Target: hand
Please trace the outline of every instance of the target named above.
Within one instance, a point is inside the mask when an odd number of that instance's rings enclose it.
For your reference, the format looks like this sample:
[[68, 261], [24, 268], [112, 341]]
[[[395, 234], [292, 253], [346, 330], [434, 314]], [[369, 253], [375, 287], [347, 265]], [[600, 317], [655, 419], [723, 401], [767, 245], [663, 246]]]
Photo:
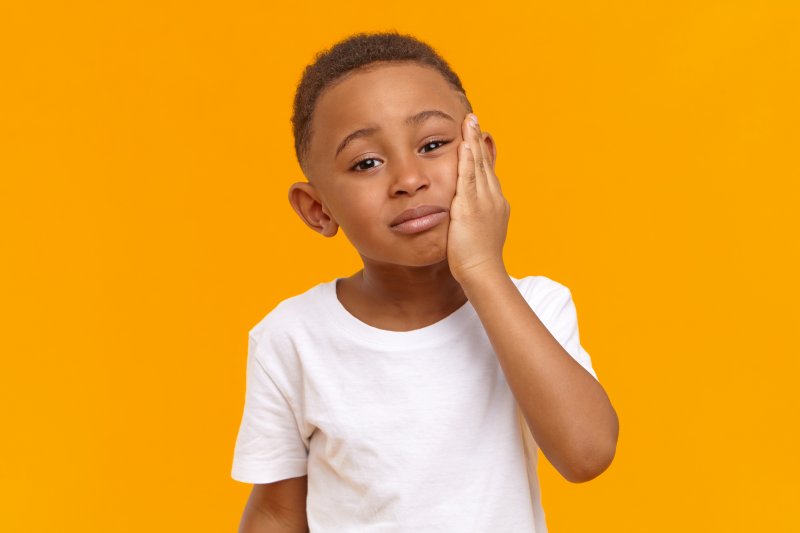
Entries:
[[458, 175], [455, 195], [451, 205], [447, 245], [447, 257], [452, 276], [463, 285], [473, 279], [480, 279], [484, 274], [501, 270], [505, 272], [502, 255], [510, 214], [510, 205], [502, 194], [499, 181], [493, 170], [491, 161], [475, 116], [469, 113], [462, 124], [462, 133], [465, 141], [460, 144], [458, 152]]

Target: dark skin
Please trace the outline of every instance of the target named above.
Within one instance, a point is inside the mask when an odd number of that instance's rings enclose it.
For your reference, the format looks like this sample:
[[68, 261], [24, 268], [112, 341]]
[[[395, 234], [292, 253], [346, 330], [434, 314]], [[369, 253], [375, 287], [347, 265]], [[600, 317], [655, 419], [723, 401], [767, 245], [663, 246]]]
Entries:
[[[463, 140], [461, 125], [468, 112], [462, 99], [437, 72], [411, 64], [392, 63], [380, 68], [350, 74], [345, 80], [327, 88], [316, 104], [313, 120], [311, 148], [304, 165], [309, 183], [293, 183], [289, 193], [290, 202], [306, 224], [329, 238], [341, 227], [361, 256], [365, 268], [338, 283], [338, 296], [345, 308], [363, 322], [381, 329], [403, 331], [417, 329], [441, 320], [463, 305], [467, 299], [462, 287], [455, 279], [448, 264], [447, 243], [449, 220], [423, 233], [410, 236], [390, 232], [387, 223], [404, 210], [424, 203], [450, 207], [456, 190], [459, 141]], [[353, 141], [336, 157], [336, 147], [347, 133], [371, 125], [378, 125], [382, 131]], [[442, 110], [455, 120], [430, 117], [420, 124], [408, 126], [401, 121], [426, 109]], [[383, 222], [382, 233], [363, 231], [366, 225], [375, 226], [375, 218]], [[373, 157], [356, 172], [350, 166], [362, 157]], [[494, 141], [488, 133], [483, 136], [488, 150], [494, 155]], [[426, 141], [446, 139], [448, 144], [425, 146]]]
[[[551, 336], [508, 277], [501, 257], [510, 211], [494, 171], [496, 151], [492, 136], [471, 125], [464, 101], [437, 72], [411, 63], [392, 63], [350, 74], [342, 81], [328, 88], [318, 100], [313, 119], [311, 148], [303, 167], [309, 182], [292, 184], [288, 197], [294, 209], [309, 227], [329, 238], [341, 227], [364, 261], [364, 269], [338, 283], [338, 297], [347, 311], [371, 326], [394, 331], [415, 330], [443, 319], [469, 300], [477, 312], [534, 438], [550, 462], [571, 482], [587, 481], [609, 466], [616, 447], [618, 428], [617, 416], [602, 387]], [[239, 531], [307, 532], [305, 509], [307, 475], [254, 486]], [[447, 207], [449, 216], [421, 232], [406, 235], [392, 230], [390, 222], [402, 211], [421, 205]], [[337, 155], [337, 147], [350, 133], [367, 128], [375, 130], [352, 141]], [[440, 114], [421, 113], [434, 109]]]
[[[363, 260], [363, 269], [338, 283], [338, 298], [349, 312], [367, 324], [386, 330], [407, 331], [440, 321], [469, 300], [481, 320], [512, 391], [543, 454], [566, 479], [579, 483], [596, 477], [609, 466], [615, 453], [618, 434], [618, 418], [602, 386], [569, 355], [536, 316], [508, 275], [501, 257], [511, 211], [494, 170], [496, 150], [493, 138], [471, 119], [462, 99], [435, 70], [412, 63], [391, 63], [352, 73], [323, 92], [314, 111], [310, 149], [303, 166], [310, 183], [294, 183], [288, 194], [293, 208], [309, 227], [329, 238], [342, 229]], [[402, 211], [421, 205], [446, 207], [448, 216], [425, 230], [414, 234], [399, 233], [390, 224]], [[358, 130], [366, 130], [337, 152], [343, 140]]]
[[[337, 286], [337, 294], [342, 305], [352, 314], [367, 324], [380, 329], [395, 331], [408, 331], [421, 328], [434, 323], [450, 315], [468, 300], [460, 284], [452, 284], [454, 280], [447, 265], [442, 262], [437, 267], [426, 267], [424, 271], [427, 275], [414, 273], [405, 280], [391, 274], [390, 268], [374, 274], [366, 274], [367, 267], [347, 278], [342, 279]], [[425, 290], [434, 288], [441, 296], [436, 299], [430, 299]], [[411, 293], [398, 297], [404, 287]], [[372, 269], [379, 270], [380, 266], [374, 265]]]

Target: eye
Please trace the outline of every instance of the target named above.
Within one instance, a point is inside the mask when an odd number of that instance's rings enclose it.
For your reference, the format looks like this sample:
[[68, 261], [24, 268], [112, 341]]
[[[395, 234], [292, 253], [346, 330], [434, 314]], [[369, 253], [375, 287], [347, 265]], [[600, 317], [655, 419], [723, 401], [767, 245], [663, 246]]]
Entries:
[[351, 169], [355, 171], [364, 171], [369, 170], [376, 167], [379, 160], [375, 158], [365, 158], [356, 163]]
[[424, 145], [421, 150], [424, 153], [437, 149], [444, 145], [452, 141], [446, 140], [434, 140]]

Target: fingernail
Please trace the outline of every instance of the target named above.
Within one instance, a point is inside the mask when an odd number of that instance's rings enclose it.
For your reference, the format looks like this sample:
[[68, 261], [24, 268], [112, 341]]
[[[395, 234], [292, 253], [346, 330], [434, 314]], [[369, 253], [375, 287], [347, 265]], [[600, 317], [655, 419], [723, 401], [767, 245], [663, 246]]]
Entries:
[[471, 114], [470, 113], [469, 118], [473, 127], [477, 127], [478, 123], [477, 115]]

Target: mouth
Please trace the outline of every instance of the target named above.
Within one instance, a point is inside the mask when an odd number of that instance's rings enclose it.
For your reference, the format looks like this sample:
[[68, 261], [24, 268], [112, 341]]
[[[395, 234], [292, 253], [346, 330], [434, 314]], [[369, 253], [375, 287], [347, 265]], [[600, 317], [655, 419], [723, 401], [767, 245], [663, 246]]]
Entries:
[[423, 205], [403, 212], [390, 224], [390, 228], [394, 231], [406, 234], [412, 234], [421, 232], [436, 226], [444, 220], [448, 218], [448, 209], [444, 207], [429, 205]]

